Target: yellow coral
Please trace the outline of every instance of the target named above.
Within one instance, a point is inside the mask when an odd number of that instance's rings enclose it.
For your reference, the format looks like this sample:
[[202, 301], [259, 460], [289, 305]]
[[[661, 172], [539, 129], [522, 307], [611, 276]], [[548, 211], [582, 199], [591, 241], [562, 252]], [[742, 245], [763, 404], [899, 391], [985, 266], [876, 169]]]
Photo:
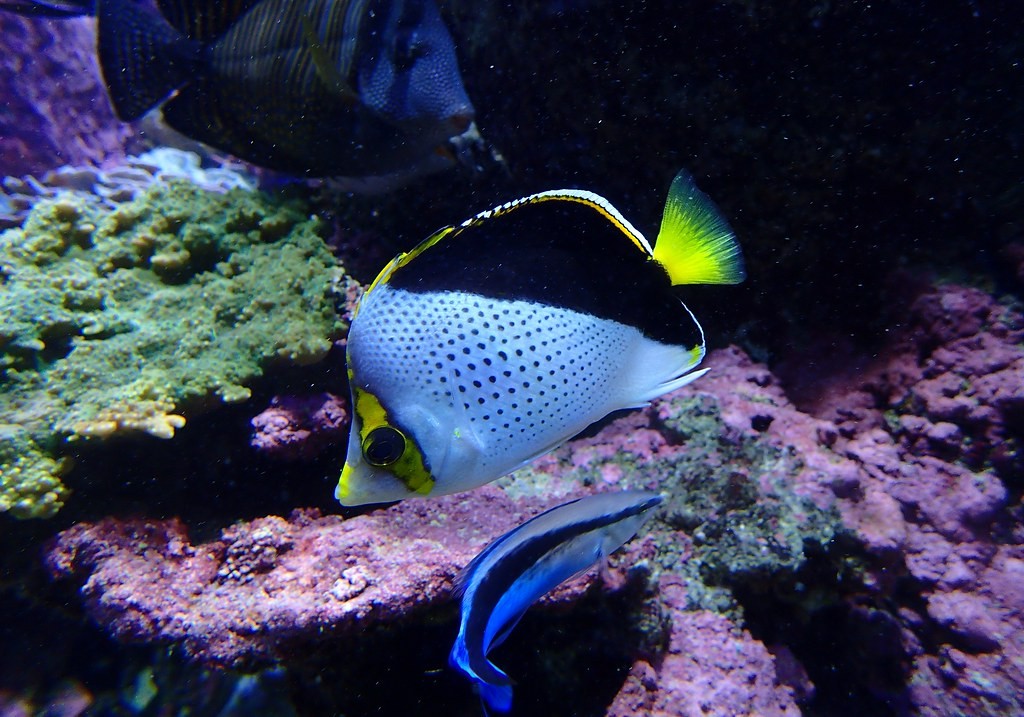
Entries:
[[174, 404], [166, 400], [144, 400], [135, 403], [123, 404], [104, 408], [91, 418], [74, 422], [68, 427], [71, 433], [70, 438], [103, 438], [119, 433], [144, 432], [157, 438], [168, 439], [173, 437], [176, 430], [182, 428], [187, 421], [183, 416], [173, 413]]
[[63, 505], [69, 491], [59, 479], [70, 467], [69, 460], [55, 458], [46, 454], [25, 431], [16, 426], [0, 425], [0, 513], [7, 512], [18, 518], [51, 518]]

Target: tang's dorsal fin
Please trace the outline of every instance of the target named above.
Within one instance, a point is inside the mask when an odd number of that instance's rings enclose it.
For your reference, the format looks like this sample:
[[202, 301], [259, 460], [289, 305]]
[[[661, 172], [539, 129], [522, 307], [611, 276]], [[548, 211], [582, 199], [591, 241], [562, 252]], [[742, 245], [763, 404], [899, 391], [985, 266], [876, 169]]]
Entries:
[[711, 200], [695, 184], [691, 175], [682, 170], [673, 181], [665, 207], [660, 231], [653, 252], [654, 257], [668, 272], [673, 285], [690, 284], [735, 284], [743, 281], [745, 273], [741, 252], [732, 229]]
[[157, 6], [168, 22], [180, 32], [194, 40], [206, 43], [210, 42], [221, 35], [244, 14], [261, 0], [157, 0]]

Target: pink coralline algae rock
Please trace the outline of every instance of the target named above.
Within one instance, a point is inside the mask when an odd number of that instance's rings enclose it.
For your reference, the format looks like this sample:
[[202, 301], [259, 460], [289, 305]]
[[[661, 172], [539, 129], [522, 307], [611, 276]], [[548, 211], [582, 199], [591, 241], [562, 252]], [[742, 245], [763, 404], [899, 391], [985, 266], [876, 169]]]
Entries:
[[[767, 647], [720, 610], [713, 591], [735, 583], [764, 588], [803, 565], [806, 541], [826, 547], [843, 531], [863, 546], [853, 562], [857, 576], [831, 597], [832, 605], [845, 604], [850, 625], [863, 625], [862, 634], [828, 643], [833, 651], [850, 650], [844, 664], [857, 666], [842, 678], [909, 714], [931, 717], [1024, 714], [1024, 529], [1005, 480], [1018, 475], [1023, 347], [1021, 317], [973, 288], [947, 287], [927, 291], [910, 304], [905, 326], [874, 361], [846, 374], [805, 373], [816, 383], [793, 387], [813, 412], [797, 409], [774, 374], [734, 347], [709, 355], [710, 373], [691, 386], [613, 421], [595, 435], [573, 441], [512, 476], [466, 494], [406, 502], [348, 520], [303, 511], [231, 526], [213, 543], [193, 545], [178, 521], [104, 521], [76, 526], [57, 536], [46, 558], [54, 575], [78, 579], [89, 613], [122, 640], [176, 642], [197, 659], [231, 666], [284, 658], [299, 649], [331, 640], [357, 639], [370, 624], [399, 622], [451, 599], [453, 576], [490, 540], [547, 507], [592, 492], [633, 486], [668, 492], [660, 514], [613, 565], [605, 590], [624, 583], [631, 563], [647, 564], [668, 641], [661, 649], [641, 648], [609, 714], [670, 715], [797, 715], [797, 703], [815, 693], [813, 664], [801, 665], [783, 634]], [[594, 573], [555, 592], [550, 601], [570, 601], [582, 595]], [[816, 586], [808, 585], [806, 610], [813, 616]]]
[[[216, 542], [193, 546], [180, 521], [107, 521], [74, 527], [59, 536], [46, 558], [53, 575], [84, 577], [82, 592], [89, 613], [122, 641], [170, 641], [182, 645], [187, 653], [211, 664], [239, 667], [281, 659], [321, 643], [355, 638], [374, 624], [400, 621], [451, 598], [454, 576], [489, 540], [561, 500], [513, 499], [492, 485], [467, 495], [442, 497], [430, 502], [409, 501], [350, 520], [300, 510], [287, 518], [269, 517], [229, 527]], [[644, 659], [637, 662], [609, 714], [664, 715], [745, 714], [790, 716], [799, 714], [791, 688], [777, 681], [773, 655], [725, 617], [708, 612], [688, 612], [683, 585], [669, 576], [661, 580], [672, 634], [666, 655], [654, 667]], [[603, 571], [601, 580], [607, 591], [621, 589], [629, 583], [628, 570], [636, 562], [651, 559], [656, 549], [650, 539], [635, 541]], [[594, 570], [555, 589], [542, 603], [557, 604], [578, 600], [598, 573]], [[724, 711], [705, 711], [712, 704]]]
[[194, 546], [180, 521], [104, 521], [76, 526], [61, 534], [47, 556], [53, 574], [87, 576], [81, 591], [91, 615], [125, 641], [163, 640], [181, 643], [188, 653], [210, 663], [235, 666], [277, 659], [296, 647], [360, 631], [375, 623], [394, 621], [450, 596], [454, 575], [491, 539], [553, 503], [530, 500], [514, 503], [497, 488], [487, 487], [468, 496], [447, 496], [431, 501], [409, 501], [350, 520], [300, 511], [286, 519], [273, 516], [229, 527], [218, 541]]
[[332, 445], [343, 445], [347, 437], [349, 421], [345, 400], [332, 394], [323, 393], [306, 396], [282, 396], [273, 398], [269, 407], [252, 419], [253, 433], [251, 445], [258, 450], [277, 457], [292, 459], [311, 459]]
[[[596, 491], [642, 484], [657, 487], [658, 477], [617, 461], [621, 452], [638, 462], [683, 460], [687, 444], [660, 431], [659, 422], [678, 418], [663, 404], [616, 421], [594, 437], [572, 443], [544, 460], [531, 472], [460, 495], [408, 501], [350, 519], [304, 511], [232, 525], [212, 543], [193, 544], [184, 525], [177, 521], [109, 520], [76, 526], [61, 533], [48, 550], [47, 564], [55, 576], [77, 579], [89, 614], [124, 642], [175, 642], [196, 659], [219, 665], [242, 666], [282, 659], [327, 643], [337, 645], [357, 638], [375, 624], [406, 621], [451, 599], [453, 578], [486, 543], [548, 507]], [[643, 699], [665, 711], [686, 684], [722, 685], [709, 699], [720, 701], [721, 714], [796, 714], [794, 690], [776, 677], [773, 654], [727, 618], [703, 611], [689, 615], [683, 581], [667, 566], [655, 570], [665, 574], [664, 626], [674, 646], [665, 656], [664, 685]], [[783, 439], [785, 417], [793, 410], [779, 394], [776, 404], [754, 396], [767, 373], [739, 351], [718, 353], [711, 361], [729, 392], [737, 426], [727, 428], [733, 442]], [[660, 530], [630, 544], [601, 579], [605, 590], [615, 591], [627, 584], [630, 565], [662, 563], [658, 546], [662, 540], [695, 554], [684, 534]], [[579, 599], [598, 573], [594, 571], [557, 589], [541, 603], [564, 603]], [[759, 412], [776, 410], [778, 425], [752, 429], [750, 418], [740, 420], [740, 401], [757, 402]], [[684, 654], [699, 643], [705, 638], [719, 647], [718, 657], [694, 659]], [[717, 404], [713, 396], [686, 390], [678, 398], [713, 409]], [[767, 474], [773, 482], [787, 479], [786, 461], [773, 461]], [[805, 466], [797, 474], [809, 486], [817, 469]], [[580, 475], [594, 471], [606, 477], [600, 483], [581, 479]], [[771, 554], [759, 544], [752, 544], [750, 552]], [[648, 656], [638, 662], [661, 665]], [[735, 667], [732, 683], [723, 679]]]
[[123, 158], [125, 147], [134, 133], [131, 128], [117, 119], [110, 105], [95, 57], [95, 22], [90, 19], [53, 20], [24, 18], [8, 13], [0, 13], [0, 92], [5, 110], [0, 114], [0, 176], [34, 174], [63, 165], [98, 165], [111, 158]]
[[908, 692], [915, 714], [939, 717], [956, 714], [989, 715], [1024, 713], [1024, 533], [1018, 528], [1020, 506], [1008, 508], [1009, 493], [1002, 479], [1020, 479], [1024, 396], [1024, 317], [978, 290], [954, 285], [926, 290], [910, 304], [906, 326], [845, 391], [830, 385], [828, 403], [819, 403], [821, 418], [831, 419], [837, 432], [834, 450], [860, 465], [861, 479], [852, 500], [839, 502], [845, 521], [883, 562], [866, 577], [880, 594], [889, 593], [902, 573], [892, 567], [897, 559], [914, 580], [923, 599], [924, 612], [905, 606], [897, 614], [909, 669]]
[[790, 690], [777, 680], [775, 659], [765, 646], [722, 615], [707, 611], [688, 611], [683, 586], [664, 578], [659, 589], [666, 605], [672, 608], [670, 639], [666, 653], [653, 664], [645, 659], [634, 663], [622, 688], [608, 710], [608, 717], [705, 717], [709, 715], [756, 715], [760, 717], [798, 717], [801, 713]]

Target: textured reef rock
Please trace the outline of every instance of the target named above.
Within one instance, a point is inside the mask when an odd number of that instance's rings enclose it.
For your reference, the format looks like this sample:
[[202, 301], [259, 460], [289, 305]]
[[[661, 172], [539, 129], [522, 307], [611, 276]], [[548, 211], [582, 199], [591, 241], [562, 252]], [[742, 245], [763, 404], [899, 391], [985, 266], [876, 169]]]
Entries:
[[142, 153], [124, 158], [106, 169], [90, 166], [76, 166], [66, 165], [46, 172], [39, 178], [30, 175], [23, 177], [8, 176], [4, 178], [0, 203], [0, 229], [14, 228], [22, 225], [33, 207], [42, 200], [77, 195], [91, 201], [99, 200], [103, 206], [112, 209], [137, 198], [154, 185], [176, 179], [183, 179], [205, 190], [222, 193], [234, 188], [254, 190], [258, 181], [236, 162], [221, 162], [219, 166], [203, 167], [200, 155], [192, 152], [166, 147], [160, 147]]
[[333, 394], [326, 393], [314, 395], [274, 397], [269, 407], [252, 419], [253, 433], [251, 445], [259, 451], [284, 459], [308, 459], [317, 455], [330, 446], [343, 443], [348, 434], [349, 420], [346, 400]]
[[192, 546], [184, 526], [176, 521], [108, 521], [75, 527], [61, 534], [48, 559], [54, 573], [90, 575], [83, 592], [92, 616], [124, 640], [171, 640], [182, 643], [189, 653], [213, 663], [232, 665], [279, 657], [312, 640], [341, 639], [377, 622], [397, 620], [450, 594], [454, 576], [493, 535], [512, 528], [546, 505], [537, 499], [517, 505], [493, 486], [467, 499], [452, 495], [429, 502], [409, 501], [386, 510], [348, 520], [301, 511], [285, 518], [269, 517], [228, 527], [217, 542]]
[[[766, 402], [766, 389], [785, 407], [779, 391], [762, 387], [771, 375], [734, 349], [711, 359], [725, 392], [709, 381], [701, 392], [692, 389], [614, 422], [594, 437], [579, 440], [515, 475], [469, 494], [403, 503], [351, 519], [302, 512], [230, 526], [215, 542], [193, 545], [184, 526], [175, 521], [109, 521], [79, 525], [61, 534], [49, 551], [48, 564], [55, 575], [80, 579], [89, 614], [124, 641], [174, 641], [199, 660], [227, 666], [252, 665], [352, 640], [375, 624], [407, 621], [451, 600], [453, 577], [487, 541], [547, 507], [579, 495], [616, 487], [658, 487], [669, 494], [668, 508], [644, 540], [635, 543], [602, 583], [609, 587], [638, 578], [631, 571], [634, 563], [658, 574], [664, 597], [653, 618], [638, 608], [637, 622], [648, 625], [643, 643], [655, 644], [665, 634], [667, 645], [644, 648], [633, 672], [655, 670], [662, 677], [643, 700], [654, 708], [694, 683], [724, 685], [715, 698], [746, 712], [755, 706], [767, 715], [796, 715], [793, 689], [775, 676], [772, 655], [727, 617], [710, 613], [705, 608], [736, 609], [727, 589], [731, 582], [796, 570], [804, 562], [806, 545], [827, 542], [839, 527], [836, 512], [816, 505], [807, 487], [821, 481], [820, 470], [764, 437], [764, 432], [781, 430], [738, 415], [737, 400], [724, 394], [748, 385], [743, 400]], [[716, 659], [694, 660], [681, 654], [702, 637], [689, 632], [698, 626], [756, 680], [735, 676], [735, 684], [722, 681], [723, 667]], [[547, 605], [578, 599], [594, 575], [556, 590]]]
[[[229, 526], [214, 542], [193, 544], [180, 521], [106, 520], [65, 530], [49, 547], [47, 562], [53, 575], [79, 582], [88, 612], [122, 641], [178, 643], [198, 661], [236, 667], [292, 659], [371, 640], [372, 626], [451, 620], [452, 577], [488, 540], [550, 505], [593, 491], [628, 487], [657, 488], [666, 494], [665, 507], [601, 580], [595, 570], [541, 602], [540, 612], [640, 581], [648, 597], [628, 602], [630, 668], [622, 688], [605, 703], [609, 714], [799, 714], [799, 704], [821, 691], [815, 680], [838, 668], [845, 689], [855, 686], [894, 713], [995, 715], [1020, 712], [1024, 683], [1024, 533], [1021, 529], [1016, 443], [1021, 437], [1020, 406], [1024, 353], [1021, 316], [974, 289], [946, 287], [925, 291], [910, 306], [908, 323], [874, 365], [835, 380], [813, 382], [820, 401], [796, 408], [774, 374], [735, 347], [710, 354], [708, 376], [643, 410], [631, 412], [495, 484], [463, 495], [403, 503], [350, 519], [303, 511]], [[799, 631], [822, 610], [842, 614], [826, 649]], [[763, 617], [763, 603], [798, 617], [788, 630], [773, 630], [776, 612]], [[809, 387], [792, 387], [806, 399]]]
[[622, 688], [608, 710], [608, 717], [624, 717], [636, 715], [686, 715], [749, 714], [767, 717], [797, 717], [800, 713], [791, 691], [777, 684], [775, 659], [768, 650], [745, 631], [738, 631], [734, 623], [721, 615], [708, 611], [686, 611], [684, 598], [679, 610], [673, 611], [669, 646], [655, 666], [643, 659], [634, 664]]
[[134, 132], [129, 126], [118, 121], [110, 105], [95, 57], [95, 24], [91, 19], [37, 20], [2, 12], [0, 19], [0, 91], [5, 110], [0, 115], [0, 157], [4, 157], [0, 174], [20, 175], [40, 173], [60, 165], [102, 164], [105, 160], [123, 157]]
[[298, 204], [275, 203], [263, 195], [240, 190], [225, 193], [207, 192], [184, 180], [156, 184], [135, 199], [111, 209], [78, 194], [39, 201], [21, 227], [0, 234], [0, 272], [5, 289], [0, 297], [0, 413], [0, 509], [19, 517], [51, 516], [66, 499], [60, 476], [68, 466], [59, 456], [64, 442], [136, 433], [169, 439], [185, 422], [184, 414], [218, 402], [238, 402], [250, 397], [246, 384], [272, 363], [308, 364], [321, 359], [344, 329], [334, 310], [335, 292], [342, 273], [320, 235], [323, 228]]
[[[925, 291], [910, 304], [907, 324], [886, 350], [852, 382], [829, 386], [829, 401], [819, 409], [836, 427], [834, 448], [863, 466], [859, 481], [844, 488], [851, 494], [843, 515], [880, 562], [866, 577], [870, 591], [853, 612], [860, 622], [890, 635], [865, 648], [879, 665], [906, 664], [907, 701], [918, 715], [994, 715], [1024, 712], [1024, 532], [1021, 528], [1021, 443], [1024, 432], [1024, 317], [979, 290], [952, 285]], [[893, 690], [882, 669], [868, 677], [880, 693]], [[872, 603], [894, 599], [898, 609], [886, 611]], [[897, 599], [909, 591], [916, 595], [914, 602]]]

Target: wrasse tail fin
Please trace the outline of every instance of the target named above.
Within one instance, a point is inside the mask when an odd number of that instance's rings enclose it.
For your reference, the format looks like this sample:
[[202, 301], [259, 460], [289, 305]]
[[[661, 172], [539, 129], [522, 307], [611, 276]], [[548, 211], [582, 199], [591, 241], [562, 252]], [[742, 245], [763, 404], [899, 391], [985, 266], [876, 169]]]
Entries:
[[512, 703], [513, 689], [511, 684], [497, 685], [480, 681], [477, 686], [479, 694], [483, 704], [486, 713], [488, 708], [493, 711], [499, 713], [506, 713], [510, 711]]
[[127, 121], [138, 119], [195, 76], [200, 64], [201, 45], [182, 35], [154, 11], [131, 0], [97, 0], [98, 36], [97, 41], [100, 63], [111, 101], [120, 119]]
[[696, 186], [691, 175], [683, 170], [673, 180], [665, 207], [660, 231], [652, 255], [668, 272], [673, 285], [690, 284], [735, 284], [744, 281], [745, 272], [741, 251], [731, 228], [712, 201]]

